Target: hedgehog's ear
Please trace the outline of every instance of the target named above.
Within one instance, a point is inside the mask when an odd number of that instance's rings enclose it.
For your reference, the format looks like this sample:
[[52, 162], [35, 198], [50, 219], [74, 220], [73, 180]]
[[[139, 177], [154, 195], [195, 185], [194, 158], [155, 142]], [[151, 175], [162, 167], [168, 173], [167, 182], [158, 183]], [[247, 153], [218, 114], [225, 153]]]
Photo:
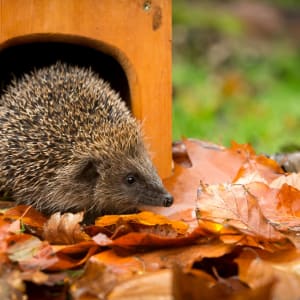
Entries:
[[96, 162], [92, 159], [86, 159], [80, 163], [80, 165], [79, 169], [75, 178], [76, 180], [82, 183], [89, 183], [94, 184], [98, 178], [99, 176], [99, 172], [98, 174]]

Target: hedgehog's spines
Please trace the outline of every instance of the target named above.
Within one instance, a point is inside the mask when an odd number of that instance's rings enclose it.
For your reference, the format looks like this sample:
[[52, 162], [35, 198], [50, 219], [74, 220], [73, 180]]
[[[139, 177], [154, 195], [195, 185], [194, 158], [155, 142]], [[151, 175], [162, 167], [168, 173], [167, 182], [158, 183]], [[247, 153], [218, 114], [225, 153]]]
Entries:
[[[52, 66], [34, 70], [29, 74], [25, 74], [21, 79], [13, 81], [1, 98], [0, 127], [0, 166], [1, 188], [12, 192], [14, 198], [20, 203], [32, 204], [39, 209], [47, 213], [58, 211], [76, 211], [84, 209], [92, 215], [108, 212], [121, 212], [131, 210], [149, 194], [157, 199], [166, 193], [145, 149], [140, 124], [132, 116], [126, 105], [117, 93], [91, 70], [58, 62]], [[73, 179], [84, 175], [79, 171], [86, 160], [93, 161], [92, 173], [95, 178], [90, 181], [77, 181]], [[133, 189], [129, 189], [124, 182], [127, 172], [135, 173], [140, 184]], [[153, 203], [161, 204], [164, 200], [153, 200]], [[150, 201], [148, 195], [145, 203]]]

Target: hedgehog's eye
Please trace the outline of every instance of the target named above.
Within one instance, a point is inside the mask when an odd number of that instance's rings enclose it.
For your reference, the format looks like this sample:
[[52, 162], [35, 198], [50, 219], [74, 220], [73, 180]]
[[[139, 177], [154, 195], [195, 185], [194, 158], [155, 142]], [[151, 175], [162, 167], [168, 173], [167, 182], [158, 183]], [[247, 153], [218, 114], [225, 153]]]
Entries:
[[132, 185], [136, 182], [137, 178], [138, 177], [134, 174], [129, 174], [127, 175], [125, 180], [127, 185]]

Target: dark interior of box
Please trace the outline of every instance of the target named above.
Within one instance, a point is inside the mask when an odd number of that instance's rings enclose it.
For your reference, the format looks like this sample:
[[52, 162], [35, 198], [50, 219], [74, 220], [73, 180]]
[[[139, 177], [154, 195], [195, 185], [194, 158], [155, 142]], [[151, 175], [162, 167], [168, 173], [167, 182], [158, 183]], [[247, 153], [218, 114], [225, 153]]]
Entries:
[[25, 73], [29, 72], [33, 69], [47, 66], [53, 64], [58, 61], [67, 62], [65, 63], [76, 65], [83, 67], [91, 67], [93, 71], [97, 73], [106, 81], [108, 81], [113, 89], [119, 92], [121, 97], [128, 105], [130, 108], [130, 94], [128, 81], [125, 72], [121, 66], [113, 57], [92, 48], [80, 45], [76, 45], [68, 43], [56, 42], [36, 42], [34, 43], [29, 43], [8, 47], [0, 51], [0, 94], [4, 92], [6, 87], [13, 78], [20, 78]]

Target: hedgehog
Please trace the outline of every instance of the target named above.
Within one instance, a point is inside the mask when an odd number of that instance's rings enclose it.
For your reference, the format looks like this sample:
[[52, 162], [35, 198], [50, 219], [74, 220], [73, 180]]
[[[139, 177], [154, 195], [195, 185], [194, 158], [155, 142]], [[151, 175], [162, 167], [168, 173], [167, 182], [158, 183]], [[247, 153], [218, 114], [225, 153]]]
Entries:
[[140, 205], [169, 206], [173, 203], [173, 197], [165, 188], [152, 162], [143, 136], [140, 122], [135, 119], [118, 93], [113, 90], [110, 85], [89, 68], [70, 65], [62, 62], [58, 62], [53, 65], [34, 70], [11, 82], [1, 97], [0, 102], [0, 189], [8, 192], [18, 204], [31, 205], [46, 215], [57, 213], [85, 211], [85, 220], [91, 223], [96, 217], [108, 214], [124, 214], [138, 212]]

